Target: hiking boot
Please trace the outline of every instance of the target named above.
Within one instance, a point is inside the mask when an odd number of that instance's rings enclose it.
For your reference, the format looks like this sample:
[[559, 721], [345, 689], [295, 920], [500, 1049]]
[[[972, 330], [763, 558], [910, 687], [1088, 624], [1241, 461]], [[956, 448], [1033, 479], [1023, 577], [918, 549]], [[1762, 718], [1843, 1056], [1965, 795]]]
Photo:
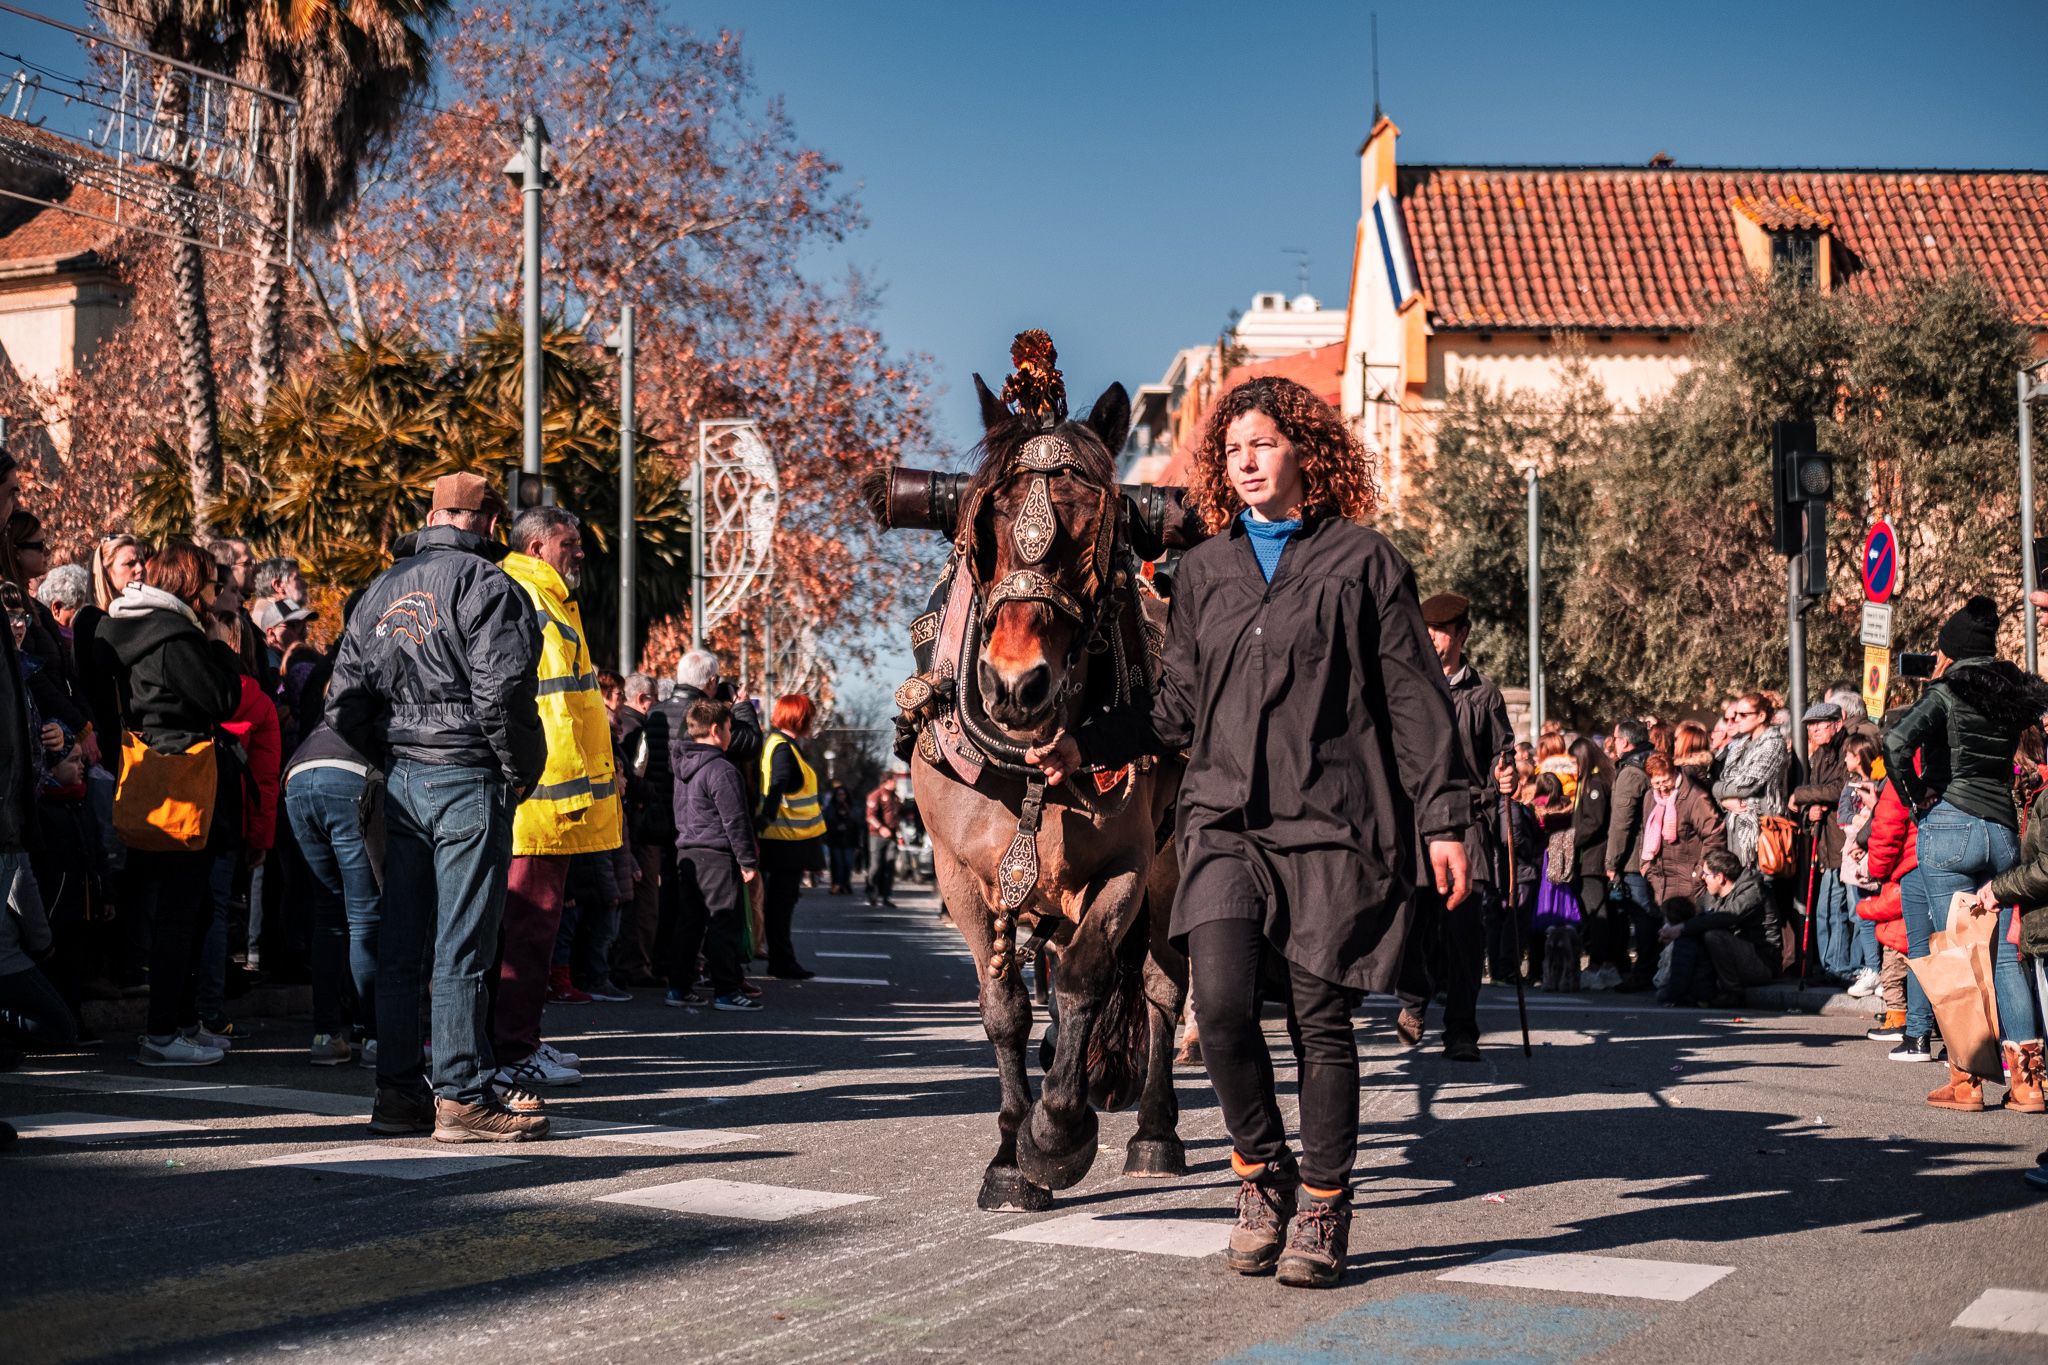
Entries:
[[1285, 1249], [1279, 1257], [1276, 1269], [1280, 1283], [1294, 1287], [1326, 1288], [1336, 1285], [1342, 1274], [1348, 1253], [1348, 1241], [1352, 1212], [1349, 1190], [1345, 1189], [1325, 1194], [1306, 1192], [1288, 1229]]
[[1966, 1112], [1978, 1112], [1984, 1109], [1981, 1078], [1959, 1070], [1950, 1063], [1948, 1082], [1928, 1095], [1927, 1102], [1934, 1107]]
[[1244, 1275], [1262, 1274], [1275, 1268], [1290, 1221], [1295, 1215], [1300, 1180], [1291, 1159], [1285, 1163], [1244, 1163], [1232, 1152], [1232, 1168], [1242, 1178], [1237, 1201], [1237, 1220], [1229, 1238], [1225, 1262], [1231, 1270]]
[[1422, 1011], [1404, 1007], [1399, 1011], [1396, 1021], [1397, 1036], [1408, 1046], [1418, 1045], [1424, 1032], [1425, 1022]]
[[2044, 1064], [2043, 1043], [2039, 1040], [2022, 1043], [2003, 1043], [2003, 1050], [2008, 1088], [2004, 1108], [2028, 1114], [2048, 1112], [2048, 1102], [2044, 1102], [2043, 1076]]
[[1903, 1010], [1887, 1010], [1877, 1020], [1874, 1027], [1867, 1031], [1865, 1036], [1868, 1040], [1883, 1042], [1899, 1042], [1903, 1040], [1905, 1015]]
[[543, 1115], [524, 1115], [517, 1113], [494, 1101], [466, 1104], [436, 1097], [432, 1136], [435, 1141], [447, 1143], [496, 1142], [518, 1142], [546, 1137], [550, 1121]]
[[371, 1132], [378, 1135], [397, 1136], [431, 1132], [434, 1126], [435, 1111], [433, 1097], [429, 1094], [418, 1094], [387, 1087], [378, 1087], [369, 1126]]

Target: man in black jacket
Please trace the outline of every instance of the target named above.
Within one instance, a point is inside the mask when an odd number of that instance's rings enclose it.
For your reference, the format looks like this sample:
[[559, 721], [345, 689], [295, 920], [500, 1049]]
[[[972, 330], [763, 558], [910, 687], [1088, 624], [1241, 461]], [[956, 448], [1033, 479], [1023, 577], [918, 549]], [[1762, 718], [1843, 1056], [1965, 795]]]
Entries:
[[1666, 926], [1659, 931], [1660, 942], [1673, 945], [1670, 973], [1659, 997], [1662, 1002], [1681, 1005], [1699, 1003], [1728, 1008], [1741, 1003], [1743, 989], [1771, 981], [1781, 956], [1780, 929], [1769, 892], [1759, 871], [1746, 867], [1725, 848], [1714, 848], [1704, 855], [1703, 878], [1707, 893], [1705, 909], [1680, 923]]
[[[512, 852], [512, 809], [539, 780], [547, 752], [536, 703], [539, 636], [527, 596], [496, 564], [505, 551], [493, 538], [502, 505], [481, 475], [460, 472], [437, 480], [427, 527], [415, 537], [411, 553], [368, 587], [343, 636], [328, 694], [327, 720], [346, 741], [388, 773], [386, 892], [379, 940], [378, 1012], [378, 1093], [371, 1130], [388, 1134], [428, 1131], [441, 1142], [515, 1141], [546, 1135], [545, 1116], [514, 1113], [486, 1088], [493, 1071], [486, 978], [494, 962]], [[433, 949], [433, 1104], [429, 1106], [421, 1075], [420, 962], [429, 939]]]
[[1626, 993], [1652, 989], [1659, 954], [1656, 936], [1661, 923], [1657, 905], [1639, 858], [1644, 802], [1651, 786], [1643, 767], [1652, 751], [1646, 726], [1636, 719], [1619, 721], [1611, 732], [1618, 766], [1613, 786], [1606, 852], [1609, 912], [1623, 914], [1633, 931], [1634, 966], [1615, 990]]
[[1856, 920], [1849, 890], [1839, 875], [1845, 838], [1836, 810], [1848, 776], [1842, 749], [1848, 734], [1839, 705], [1821, 701], [1808, 707], [1803, 717], [1807, 741], [1808, 765], [1807, 781], [1793, 790], [1788, 803], [1807, 832], [1811, 834], [1820, 872], [1813, 906], [1815, 936], [1822, 968], [1828, 975], [1860, 985], [1859, 995], [1870, 993], [1877, 985], [1877, 968], [1859, 963], [1855, 938]]
[[1457, 719], [1456, 742], [1465, 768], [1474, 778], [1473, 820], [1463, 835], [1471, 886], [1469, 899], [1453, 911], [1426, 878], [1419, 881], [1416, 894], [1417, 920], [1403, 952], [1397, 1033], [1411, 1045], [1421, 1041], [1428, 1001], [1437, 988], [1445, 991], [1444, 1055], [1456, 1061], [1480, 1061], [1476, 1008], [1490, 936], [1507, 936], [1513, 927], [1503, 918], [1516, 912], [1515, 897], [1500, 889], [1502, 795], [1497, 784], [1502, 765], [1512, 774], [1513, 730], [1500, 689], [1471, 666], [1463, 654], [1471, 629], [1468, 599], [1446, 591], [1421, 603], [1423, 620], [1440, 661]]

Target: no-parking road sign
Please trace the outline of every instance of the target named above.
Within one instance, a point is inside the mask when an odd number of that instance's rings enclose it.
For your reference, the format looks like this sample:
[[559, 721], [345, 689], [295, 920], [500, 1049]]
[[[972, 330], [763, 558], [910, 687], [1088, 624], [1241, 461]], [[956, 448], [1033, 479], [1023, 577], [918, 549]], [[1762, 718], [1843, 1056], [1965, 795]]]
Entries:
[[1862, 576], [1867, 598], [1870, 602], [1885, 603], [1889, 601], [1895, 589], [1898, 575], [1897, 535], [1887, 521], [1878, 521], [1871, 526], [1867, 537], [1863, 560]]

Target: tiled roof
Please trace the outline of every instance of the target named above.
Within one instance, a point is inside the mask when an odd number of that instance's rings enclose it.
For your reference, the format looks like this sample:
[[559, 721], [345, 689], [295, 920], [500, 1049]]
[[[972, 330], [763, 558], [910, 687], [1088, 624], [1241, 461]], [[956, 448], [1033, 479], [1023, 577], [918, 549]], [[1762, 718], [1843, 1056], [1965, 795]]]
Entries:
[[[1208, 397], [1217, 398], [1239, 384], [1255, 378], [1271, 376], [1295, 380], [1334, 407], [1340, 402], [1345, 347], [1340, 341], [1327, 346], [1234, 367]], [[1187, 433], [1155, 481], [1165, 484], [1184, 483], [1194, 450], [1199, 446], [1207, 424], [1208, 402], [1187, 429]]]
[[1961, 262], [1999, 291], [2021, 322], [2048, 330], [2048, 172], [1518, 167], [1466, 168], [1417, 165], [1399, 167], [1399, 194], [1420, 284], [1436, 326], [1463, 328], [1689, 329], [1745, 288], [1752, 278], [1736, 236], [1738, 211], [1767, 230], [1824, 229], [1831, 233], [1836, 287], [1872, 295], [1907, 277], [1943, 274]]
[[61, 209], [30, 203], [10, 195], [0, 195], [0, 266], [44, 260], [69, 260], [106, 249], [120, 234], [120, 227], [82, 215], [117, 216], [116, 200], [101, 190], [72, 183], [41, 160], [7, 150], [9, 143], [43, 144], [61, 155], [95, 155], [35, 127], [0, 117], [0, 187], [63, 205]]

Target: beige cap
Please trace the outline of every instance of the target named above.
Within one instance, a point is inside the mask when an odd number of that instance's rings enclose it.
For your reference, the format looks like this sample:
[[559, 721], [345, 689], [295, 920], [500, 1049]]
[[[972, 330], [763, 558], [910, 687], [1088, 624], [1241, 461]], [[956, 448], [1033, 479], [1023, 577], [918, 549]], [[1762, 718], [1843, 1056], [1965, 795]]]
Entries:
[[443, 476], [435, 480], [430, 511], [454, 510], [504, 512], [505, 503], [484, 477], [473, 472], [464, 471]]

